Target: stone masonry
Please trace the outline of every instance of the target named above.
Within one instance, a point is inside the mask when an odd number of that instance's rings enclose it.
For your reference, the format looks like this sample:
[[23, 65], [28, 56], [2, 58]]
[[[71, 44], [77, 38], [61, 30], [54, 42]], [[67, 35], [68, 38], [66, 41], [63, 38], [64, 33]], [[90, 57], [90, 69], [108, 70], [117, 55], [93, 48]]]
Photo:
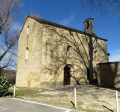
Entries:
[[[90, 78], [91, 79], [96, 79], [96, 68], [98, 63], [104, 62], [108, 62], [107, 44], [107, 40], [101, 38], [96, 36], [94, 33], [93, 24], [93, 19], [89, 18], [84, 22], [85, 28], [84, 32], [64, 26], [44, 20], [36, 17], [30, 16], [29, 15], [26, 19], [25, 23], [21, 32], [18, 45], [18, 53], [17, 66], [16, 81], [16, 85], [19, 87], [49, 87], [56, 86], [71, 85], [75, 85], [83, 83], [89, 83]], [[90, 74], [88, 73], [92, 71], [93, 75], [92, 78]]]
[[111, 62], [107, 63], [102, 63], [98, 64], [98, 85], [103, 87], [116, 88], [120, 88], [120, 62]]

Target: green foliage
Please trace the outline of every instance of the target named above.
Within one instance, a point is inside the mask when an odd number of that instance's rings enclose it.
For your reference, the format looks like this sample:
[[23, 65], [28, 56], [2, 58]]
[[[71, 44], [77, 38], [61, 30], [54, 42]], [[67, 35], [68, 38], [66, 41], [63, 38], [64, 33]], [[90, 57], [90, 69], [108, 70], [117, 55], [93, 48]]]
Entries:
[[9, 82], [4, 78], [2, 77], [0, 77], [0, 97], [3, 96], [5, 96], [8, 92], [8, 90], [10, 86]]

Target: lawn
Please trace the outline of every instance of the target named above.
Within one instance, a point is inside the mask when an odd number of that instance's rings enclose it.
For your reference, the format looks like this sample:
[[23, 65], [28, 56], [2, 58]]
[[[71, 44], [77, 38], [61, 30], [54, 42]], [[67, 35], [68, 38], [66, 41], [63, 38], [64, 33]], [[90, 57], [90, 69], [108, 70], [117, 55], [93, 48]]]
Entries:
[[[76, 109], [85, 112], [108, 112], [115, 111], [116, 107], [115, 98], [115, 90], [110, 89], [102, 88], [96, 86], [88, 85], [79, 85], [81, 86], [77, 86], [77, 108], [74, 107], [74, 89], [73, 87], [69, 87], [53, 89], [43, 89], [37, 88], [39, 89], [27, 88], [16, 88], [16, 96], [14, 97], [40, 102], [50, 104], [63, 107], [72, 109]], [[13, 93], [13, 88], [12, 86], [9, 90], [9, 92]]]

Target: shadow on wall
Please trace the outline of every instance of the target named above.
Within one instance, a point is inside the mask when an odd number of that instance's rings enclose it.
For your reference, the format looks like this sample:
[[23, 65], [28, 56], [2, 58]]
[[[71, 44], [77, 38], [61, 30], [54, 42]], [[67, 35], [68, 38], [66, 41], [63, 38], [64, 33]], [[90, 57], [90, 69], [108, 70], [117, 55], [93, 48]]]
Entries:
[[[49, 35], [45, 41], [43, 43], [44, 53], [47, 59], [46, 60], [48, 61], [45, 68], [46, 72], [50, 73], [54, 73], [55, 75], [59, 74], [59, 71], [67, 65], [70, 64], [75, 68], [73, 72], [74, 72], [74, 76], [69, 73], [69, 69], [65, 71], [65, 77], [66, 77], [63, 82], [63, 85], [69, 85], [70, 83], [70, 79], [69, 75], [71, 75], [71, 79], [78, 85], [82, 84], [82, 82], [87, 83], [87, 82], [91, 84], [96, 83], [97, 83], [96, 76], [96, 67], [94, 63], [108, 62], [108, 55], [106, 45], [106, 40], [102, 39], [98, 37], [94, 34], [93, 21], [93, 19], [92, 18], [88, 18], [84, 23], [84, 33], [70, 29], [67, 29], [63, 27], [62, 28], [57, 28], [51, 25], [49, 25], [42, 27], [48, 32], [45, 34]], [[97, 57], [99, 57], [102, 59], [97, 59]], [[65, 81], [68, 80], [68, 82]], [[89, 74], [88, 72], [89, 69]]]
[[98, 80], [98, 84], [99, 86], [113, 88], [114, 87], [115, 88], [119, 88], [120, 86], [120, 62], [111, 62], [107, 63], [100, 63], [98, 66], [98, 72], [97, 76]]

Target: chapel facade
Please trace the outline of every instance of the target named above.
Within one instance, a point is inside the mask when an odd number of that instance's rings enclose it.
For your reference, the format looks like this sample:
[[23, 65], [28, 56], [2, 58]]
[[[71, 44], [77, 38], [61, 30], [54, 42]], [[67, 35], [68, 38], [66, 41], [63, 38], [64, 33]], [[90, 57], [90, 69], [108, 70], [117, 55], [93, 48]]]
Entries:
[[18, 45], [17, 71], [16, 74], [16, 86], [21, 87], [53, 87], [71, 85], [78, 85], [84, 83], [89, 83], [96, 82], [97, 80], [97, 64], [104, 62], [108, 62], [109, 60], [107, 50], [107, 40], [99, 37], [95, 34], [94, 35], [94, 30], [93, 19], [89, 18], [84, 21], [84, 31], [81, 31], [61, 25], [35, 17], [31, 16], [27, 16], [26, 20], [20, 35]]

